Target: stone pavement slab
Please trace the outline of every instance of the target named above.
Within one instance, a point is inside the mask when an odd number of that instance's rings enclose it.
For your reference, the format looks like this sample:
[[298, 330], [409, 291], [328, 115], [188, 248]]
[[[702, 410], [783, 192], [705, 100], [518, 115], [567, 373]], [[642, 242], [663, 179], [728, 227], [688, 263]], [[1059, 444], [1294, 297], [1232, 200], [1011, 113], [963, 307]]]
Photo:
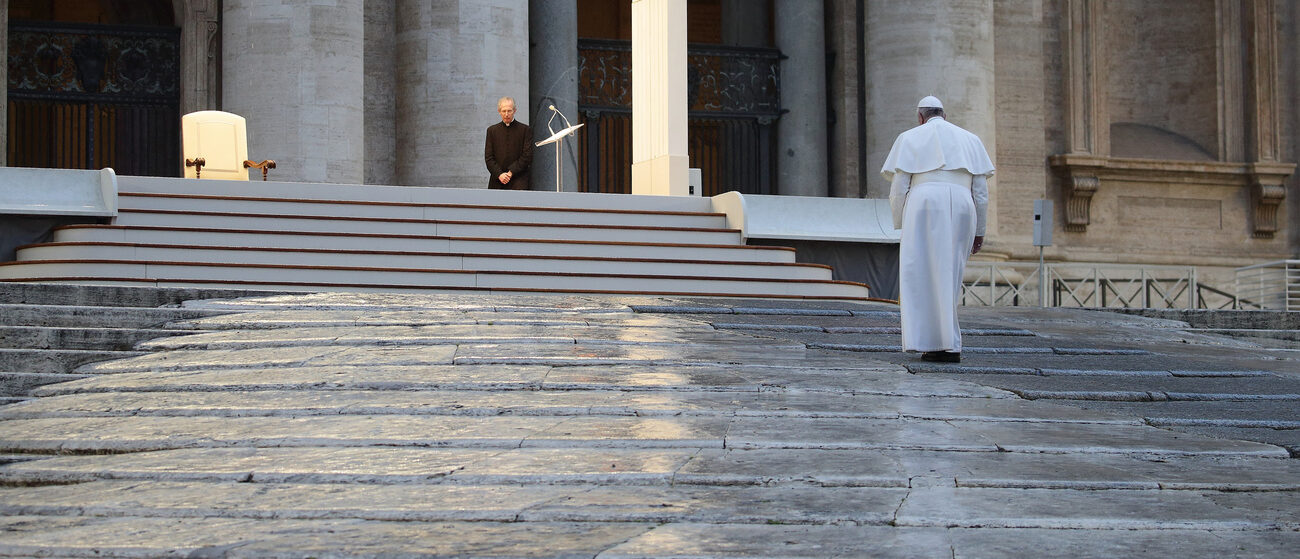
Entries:
[[[756, 337], [715, 330], [705, 324], [695, 328], [667, 327], [650, 328], [619, 325], [615, 327], [559, 326], [552, 324], [522, 325], [494, 325], [403, 326], [363, 326], [223, 331], [157, 339], [138, 344], [137, 349], [155, 351], [210, 349], [245, 349], [263, 347], [358, 346], [376, 345], [389, 346], [418, 346], [422, 345], [531, 343], [596, 345], [605, 344], [663, 345], [752, 346]], [[780, 343], [792, 350], [803, 350], [802, 346]]]
[[1160, 559], [1174, 557], [1206, 557], [1210, 558], [1247, 557], [1262, 559], [1283, 559], [1295, 556], [1295, 549], [1300, 548], [1300, 533], [1279, 531], [1164, 530], [1080, 530], [960, 528], [948, 530], [948, 536], [953, 544], [953, 559], [987, 559], [1011, 557], [1067, 557], [1081, 559], [1139, 558]]
[[338, 557], [373, 556], [442, 558], [477, 557], [584, 559], [654, 528], [652, 523], [445, 522], [441, 523], [390, 522], [352, 519], [298, 520], [260, 519], [98, 517], [55, 518], [39, 516], [0, 517], [0, 556], [23, 557], [50, 555], [65, 557], [145, 557], [180, 556], [193, 558], [242, 557]]
[[641, 559], [655, 557], [670, 557], [684, 559], [727, 558], [855, 558], [861, 557], [925, 559], [952, 559], [954, 551], [946, 530], [935, 528], [899, 528], [868, 526], [805, 526], [675, 523], [658, 527], [598, 555], [596, 559]]
[[1252, 494], [1252, 511], [1237, 510], [1230, 495], [1221, 502], [1216, 492], [1104, 490], [1062, 492], [1048, 489], [965, 488], [931, 486], [911, 489], [899, 510], [894, 523], [905, 526], [1137, 530], [1184, 529], [1211, 530], [1292, 530], [1300, 528], [1300, 496], [1292, 492]]
[[198, 448], [98, 456], [59, 456], [13, 464], [0, 470], [0, 482], [16, 485], [80, 482], [108, 479], [208, 481], [250, 481], [264, 483], [364, 483], [369, 484], [468, 483], [472, 484], [753, 485], [765, 486], [803, 484], [833, 487], [907, 487], [913, 478], [956, 487], [1072, 489], [1138, 489], [1250, 491], [1300, 491], [1300, 465], [1293, 460], [1233, 456], [1161, 457], [1157, 456], [790, 449], [731, 450], [717, 449], [539, 448], [499, 449], [355, 447], [280, 447], [276, 448]]
[[243, 417], [154, 416], [16, 419], [0, 423], [0, 452], [127, 452], [199, 447], [250, 446], [464, 446], [478, 448], [509, 448], [535, 446], [711, 448], [916, 449], [983, 452], [1073, 452], [1139, 454], [1287, 456], [1286, 450], [1271, 445], [1184, 435], [1146, 426], [1050, 423], [950, 422], [905, 419], [783, 418], [753, 417], [496, 416], [485, 417], [404, 415], [322, 415], [302, 417], [257, 416]]
[[324, 519], [328, 518], [430, 522], [449, 521], [606, 522], [702, 522], [883, 525], [892, 521], [908, 490], [901, 488], [788, 486], [783, 488], [680, 486], [610, 486], [470, 485], [466, 484], [406, 485], [103, 481], [73, 486], [47, 486], [20, 491], [0, 488], [0, 514], [57, 516], [73, 514], [96, 516]]
[[905, 418], [960, 421], [1075, 422], [1139, 425], [1142, 421], [1129, 416], [1082, 409], [1045, 402], [1023, 402], [1006, 399], [889, 396], [770, 391], [638, 391], [589, 390], [517, 391], [468, 390], [447, 391], [295, 390], [154, 392], [68, 394], [35, 399], [0, 408], [0, 419], [129, 416], [223, 416], [227, 417], [333, 415], [451, 415], [474, 416], [522, 415], [557, 416], [595, 415], [610, 416], [730, 416], [887, 419]]
[[[1073, 400], [1026, 400], [993, 381], [1022, 389], [1143, 393], [1148, 400], [1185, 394], [1287, 396], [1293, 361], [1279, 353], [1239, 353], [1245, 346], [1181, 332], [1177, 322], [1081, 311], [972, 309], [962, 317], [974, 350], [957, 369], [927, 368], [912, 355], [897, 354], [897, 309], [886, 305], [711, 299], [310, 294], [189, 303], [190, 308], [229, 313], [184, 321], [197, 335], [147, 342], [150, 355], [84, 367], [89, 378], [48, 386], [31, 402], [0, 408], [0, 452], [11, 452], [0, 474], [0, 555], [388, 556], [565, 557], [914, 557], [1115, 556], [1158, 550], [1166, 556], [1290, 556], [1299, 535], [1300, 463], [1279, 446], [1183, 433], [1126, 408], [1088, 409]], [[1286, 414], [1281, 400], [1268, 407], [1216, 408], [1259, 422]], [[1211, 407], [1183, 406], [1154, 420], [1203, 420]], [[817, 349], [839, 343], [873, 351]]]

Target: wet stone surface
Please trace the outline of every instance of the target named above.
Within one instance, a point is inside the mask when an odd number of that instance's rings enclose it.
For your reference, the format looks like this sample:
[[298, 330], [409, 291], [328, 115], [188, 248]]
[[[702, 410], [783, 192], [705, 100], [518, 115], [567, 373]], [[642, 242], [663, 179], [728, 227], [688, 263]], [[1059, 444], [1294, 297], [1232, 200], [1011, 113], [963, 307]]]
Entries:
[[885, 304], [709, 299], [348, 294], [310, 294], [184, 303], [187, 309], [228, 313], [173, 322], [197, 333], [141, 343], [142, 356], [82, 366], [83, 378], [41, 387], [33, 399], [0, 408], [0, 556], [403, 557], [1108, 557], [1144, 554], [1184, 557], [1292, 557], [1300, 541], [1300, 461], [1290, 457], [1297, 448], [1300, 354], [1187, 330], [1174, 321], [1060, 309], [962, 309], [968, 351], [959, 365], [936, 366], [897, 351], [898, 309]]

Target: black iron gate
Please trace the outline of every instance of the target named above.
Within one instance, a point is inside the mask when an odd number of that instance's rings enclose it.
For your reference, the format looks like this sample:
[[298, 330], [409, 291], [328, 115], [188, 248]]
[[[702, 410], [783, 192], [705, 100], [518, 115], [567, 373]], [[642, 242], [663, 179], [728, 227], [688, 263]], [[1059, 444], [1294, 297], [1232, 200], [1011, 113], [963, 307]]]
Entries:
[[[702, 194], [708, 196], [734, 190], [751, 194], [773, 194], [773, 125], [780, 113], [778, 89], [780, 53], [775, 49], [694, 45], [688, 46], [689, 164], [702, 170]], [[625, 40], [583, 39], [579, 41], [579, 111], [587, 129], [579, 149], [579, 183], [586, 192], [631, 193], [631, 137], [631, 43]]]
[[89, 169], [112, 167], [119, 174], [165, 176], [179, 175], [179, 28], [171, 28], [28, 22], [10, 22], [8, 73], [8, 161], [10, 166]]

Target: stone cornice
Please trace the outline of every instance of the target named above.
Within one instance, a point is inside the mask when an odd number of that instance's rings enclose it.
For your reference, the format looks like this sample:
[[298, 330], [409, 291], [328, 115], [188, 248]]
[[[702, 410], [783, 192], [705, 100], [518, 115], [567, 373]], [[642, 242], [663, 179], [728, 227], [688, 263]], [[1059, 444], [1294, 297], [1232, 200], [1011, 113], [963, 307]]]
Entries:
[[1257, 238], [1271, 238], [1278, 229], [1277, 208], [1285, 197], [1284, 181], [1296, 170], [1296, 164], [1270, 161], [1249, 163], [1161, 160], [1101, 157], [1088, 154], [1060, 154], [1049, 157], [1050, 166], [1065, 180], [1065, 231], [1084, 232], [1090, 222], [1090, 204], [1092, 196], [1107, 182], [1116, 181], [1232, 187], [1247, 187], [1251, 189], [1254, 228], [1253, 236]]

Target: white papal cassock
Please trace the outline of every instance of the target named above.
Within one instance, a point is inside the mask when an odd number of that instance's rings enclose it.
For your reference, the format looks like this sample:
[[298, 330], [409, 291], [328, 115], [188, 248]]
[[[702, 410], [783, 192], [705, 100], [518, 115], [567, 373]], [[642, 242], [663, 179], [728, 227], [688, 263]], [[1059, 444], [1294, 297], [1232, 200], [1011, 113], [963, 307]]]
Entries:
[[988, 195], [987, 178], [993, 174], [994, 168], [980, 138], [940, 117], [933, 117], [924, 124], [900, 134], [893, 145], [881, 173], [891, 184], [890, 200], [895, 229], [902, 229], [900, 251], [900, 297], [903, 350], [908, 351], [962, 351], [957, 310], [965, 264], [971, 253], [974, 236], [984, 236]]

